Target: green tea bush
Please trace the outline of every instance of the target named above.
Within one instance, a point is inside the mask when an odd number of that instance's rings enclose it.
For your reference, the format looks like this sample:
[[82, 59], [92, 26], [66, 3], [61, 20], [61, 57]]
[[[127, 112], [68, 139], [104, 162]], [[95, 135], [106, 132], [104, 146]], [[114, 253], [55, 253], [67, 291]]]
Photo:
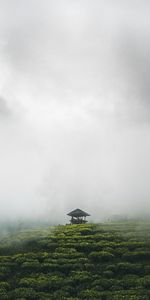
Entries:
[[142, 284], [144, 288], [150, 289], [150, 275], [146, 275], [148, 276], [144, 276], [141, 280], [141, 284]]
[[8, 299], [14, 300], [22, 298], [31, 300], [35, 300], [39, 299], [37, 297], [37, 293], [33, 290], [35, 289], [29, 288], [17, 288], [15, 289], [9, 293], [9, 297]]
[[0, 289], [2, 289], [6, 291], [10, 290], [11, 287], [9, 283], [5, 281], [1, 281], [0, 284]]
[[101, 296], [100, 292], [96, 291], [93, 289], [86, 289], [88, 290], [84, 290], [79, 293], [79, 297], [80, 299], [91, 300], [100, 300], [102, 299]]
[[0, 300], [56, 300], [123, 300], [150, 300], [150, 235], [149, 226], [144, 227], [144, 222], [140, 228], [137, 222], [108, 222], [100, 225], [94, 224], [59, 226], [51, 228], [46, 228], [22, 231], [2, 239], [0, 245]]
[[89, 254], [89, 258], [94, 261], [97, 262], [105, 262], [112, 261], [114, 259], [114, 255], [112, 253], [105, 251], [96, 251], [98, 252], [94, 251], [96, 252], [92, 252]]
[[23, 271], [23, 272], [28, 273], [35, 272], [39, 270], [40, 270], [41, 266], [38, 260], [27, 260], [29, 261], [24, 261], [26, 262], [22, 263], [21, 268]]
[[9, 300], [8, 294], [6, 290], [2, 288], [0, 288], [0, 299], [3, 300]]
[[131, 252], [127, 251], [129, 252], [124, 253], [122, 257], [123, 257], [124, 260], [127, 260], [132, 262], [132, 261], [134, 262], [138, 260], [140, 261], [149, 260], [150, 258], [150, 251], [143, 251], [139, 252], [141, 251], [137, 252]]
[[141, 274], [143, 269], [143, 268], [142, 264], [138, 264], [126, 262], [121, 262], [117, 264], [116, 265], [113, 270], [114, 270], [115, 273], [123, 275], [130, 274]]

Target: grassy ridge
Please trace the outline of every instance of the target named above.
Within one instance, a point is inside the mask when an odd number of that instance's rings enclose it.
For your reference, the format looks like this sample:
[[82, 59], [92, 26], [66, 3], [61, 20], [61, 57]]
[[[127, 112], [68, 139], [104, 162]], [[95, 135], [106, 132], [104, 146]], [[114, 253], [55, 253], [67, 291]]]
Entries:
[[23, 231], [3, 239], [0, 245], [0, 299], [18, 299], [22, 300], [29, 299], [40, 300], [44, 299], [69, 300], [89, 299], [94, 300], [119, 300], [123, 299], [130, 300], [150, 300], [150, 235], [149, 224], [144, 223], [126, 222], [124, 223], [118, 222], [114, 223], [93, 224], [51, 227], [44, 229]]

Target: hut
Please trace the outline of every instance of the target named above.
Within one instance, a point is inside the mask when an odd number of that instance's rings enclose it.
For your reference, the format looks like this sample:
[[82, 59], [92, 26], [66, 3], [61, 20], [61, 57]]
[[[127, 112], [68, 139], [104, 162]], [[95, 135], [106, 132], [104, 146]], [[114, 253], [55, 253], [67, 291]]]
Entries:
[[86, 217], [91, 215], [89, 215], [89, 214], [84, 211], [83, 211], [79, 209], [76, 209], [67, 214], [69, 216], [71, 216], [70, 223], [71, 224], [83, 224], [87, 223]]

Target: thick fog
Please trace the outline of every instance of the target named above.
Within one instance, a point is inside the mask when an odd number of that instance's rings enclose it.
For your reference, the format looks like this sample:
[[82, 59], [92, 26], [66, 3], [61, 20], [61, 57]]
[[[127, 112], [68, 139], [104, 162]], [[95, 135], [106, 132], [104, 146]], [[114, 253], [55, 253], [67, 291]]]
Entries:
[[150, 208], [150, 53], [150, 20], [149, 16], [150, 6], [149, 1], [74, 0], [0, 0], [0, 7], [0, 218], [4, 220], [20, 219], [24, 218], [49, 220], [50, 222], [63, 223], [67, 220], [66, 213], [76, 208], [80, 208], [91, 214], [91, 220], [97, 221], [115, 214], [132, 215], [141, 213], [146, 214]]

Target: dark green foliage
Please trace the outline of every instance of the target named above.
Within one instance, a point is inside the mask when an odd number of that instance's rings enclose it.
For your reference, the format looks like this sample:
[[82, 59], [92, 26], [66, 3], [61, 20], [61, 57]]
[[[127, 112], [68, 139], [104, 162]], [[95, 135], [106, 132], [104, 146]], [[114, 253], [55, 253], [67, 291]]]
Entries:
[[108, 262], [113, 260], [114, 256], [114, 255], [109, 252], [105, 251], [99, 251], [95, 252], [91, 252], [89, 256], [90, 259], [96, 262], [103, 262], [101, 263], [105, 262]]
[[97, 300], [150, 300], [150, 237], [149, 224], [142, 224], [131, 222], [106, 223], [100, 225], [92, 224], [61, 226], [39, 230], [32, 230], [24, 231], [2, 240], [0, 246], [0, 299], [5, 300], [12, 300], [16, 299], [25, 300]]

